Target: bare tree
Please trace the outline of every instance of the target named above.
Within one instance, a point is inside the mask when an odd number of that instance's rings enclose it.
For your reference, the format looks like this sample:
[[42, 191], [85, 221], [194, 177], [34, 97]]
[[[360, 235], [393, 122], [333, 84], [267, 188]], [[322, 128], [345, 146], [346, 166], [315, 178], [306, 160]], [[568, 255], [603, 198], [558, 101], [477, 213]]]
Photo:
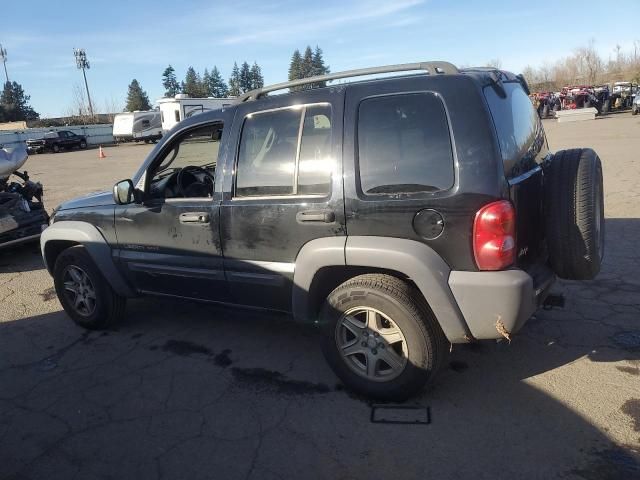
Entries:
[[501, 69], [502, 67], [502, 62], [499, 58], [496, 58], [489, 60], [486, 65], [488, 67], [496, 68], [497, 69]]

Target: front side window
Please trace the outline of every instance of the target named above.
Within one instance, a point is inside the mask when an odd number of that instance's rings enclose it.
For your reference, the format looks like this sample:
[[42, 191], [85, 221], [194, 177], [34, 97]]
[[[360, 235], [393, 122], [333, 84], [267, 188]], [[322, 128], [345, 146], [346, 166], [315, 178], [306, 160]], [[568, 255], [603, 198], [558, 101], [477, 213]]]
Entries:
[[242, 131], [237, 166], [235, 195], [239, 197], [295, 195], [325, 195], [329, 193], [333, 166], [331, 155], [331, 107], [327, 105], [311, 105], [306, 107], [289, 108], [249, 115], [245, 120]]
[[454, 165], [450, 134], [444, 107], [441, 100], [433, 94], [422, 93], [377, 97], [363, 100], [359, 106], [358, 119], [358, 161], [361, 192], [366, 195], [391, 195], [435, 192], [452, 188], [454, 181]]
[[211, 197], [213, 193], [215, 172], [223, 126], [222, 122], [191, 130], [174, 142], [169, 151], [165, 153], [152, 169], [152, 174], [150, 186], [150, 195], [154, 198], [192, 198]]

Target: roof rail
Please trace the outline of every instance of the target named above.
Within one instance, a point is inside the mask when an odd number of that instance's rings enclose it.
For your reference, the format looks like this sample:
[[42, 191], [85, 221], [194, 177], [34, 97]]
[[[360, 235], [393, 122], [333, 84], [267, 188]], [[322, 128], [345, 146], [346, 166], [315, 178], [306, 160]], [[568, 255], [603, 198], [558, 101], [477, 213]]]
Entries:
[[285, 82], [275, 84], [249, 91], [237, 97], [236, 101], [240, 103], [252, 100], [256, 100], [270, 92], [298, 86], [329, 81], [331, 80], [386, 73], [391, 73], [409, 71], [424, 71], [430, 74], [455, 74], [459, 73], [458, 67], [448, 62], [440, 61], [428, 61], [426, 62], [400, 64], [367, 68], [345, 71], [311, 77]]

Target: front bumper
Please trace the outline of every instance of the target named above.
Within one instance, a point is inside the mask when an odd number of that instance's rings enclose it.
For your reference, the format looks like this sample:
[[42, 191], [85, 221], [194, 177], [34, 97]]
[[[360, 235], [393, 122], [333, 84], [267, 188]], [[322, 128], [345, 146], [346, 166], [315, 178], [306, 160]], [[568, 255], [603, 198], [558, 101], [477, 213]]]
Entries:
[[546, 267], [539, 266], [533, 274], [517, 269], [492, 272], [476, 272], [452, 271], [449, 278], [449, 286], [473, 337], [477, 339], [499, 339], [517, 332], [531, 316], [544, 302], [555, 279], [553, 272]]
[[29, 146], [28, 144], [27, 149], [27, 151], [29, 154], [34, 153], [40, 153], [44, 152], [45, 148], [45, 146], [43, 145], [35, 145]]

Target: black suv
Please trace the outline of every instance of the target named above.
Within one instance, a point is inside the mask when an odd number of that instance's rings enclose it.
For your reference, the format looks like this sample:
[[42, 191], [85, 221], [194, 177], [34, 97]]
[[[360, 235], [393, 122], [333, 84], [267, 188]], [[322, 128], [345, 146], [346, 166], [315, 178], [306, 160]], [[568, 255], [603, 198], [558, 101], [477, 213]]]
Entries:
[[71, 149], [75, 147], [82, 149], [87, 148], [87, 140], [85, 136], [76, 134], [73, 132], [65, 130], [60, 131], [55, 131], [47, 132], [42, 139], [29, 139], [26, 141], [28, 153], [43, 153], [50, 150], [53, 153], [57, 153], [63, 149]]
[[[602, 170], [597, 154], [585, 148], [551, 154], [523, 78], [497, 69], [459, 69], [442, 61], [350, 71], [275, 85], [244, 94], [231, 107], [198, 115], [179, 123], [153, 150], [133, 178], [115, 184], [114, 191], [62, 203], [41, 238], [42, 253], [64, 309], [79, 324], [88, 328], [105, 328], [124, 314], [125, 298], [143, 294], [165, 295], [286, 311], [299, 321], [318, 323], [323, 332], [323, 351], [335, 372], [349, 388], [376, 398], [403, 399], [419, 390], [439, 369], [452, 344], [511, 337], [544, 301], [555, 278], [592, 279], [599, 271], [604, 245]], [[409, 71], [421, 72], [318, 88], [307, 87], [338, 78]], [[266, 94], [290, 88], [288, 94]]]

